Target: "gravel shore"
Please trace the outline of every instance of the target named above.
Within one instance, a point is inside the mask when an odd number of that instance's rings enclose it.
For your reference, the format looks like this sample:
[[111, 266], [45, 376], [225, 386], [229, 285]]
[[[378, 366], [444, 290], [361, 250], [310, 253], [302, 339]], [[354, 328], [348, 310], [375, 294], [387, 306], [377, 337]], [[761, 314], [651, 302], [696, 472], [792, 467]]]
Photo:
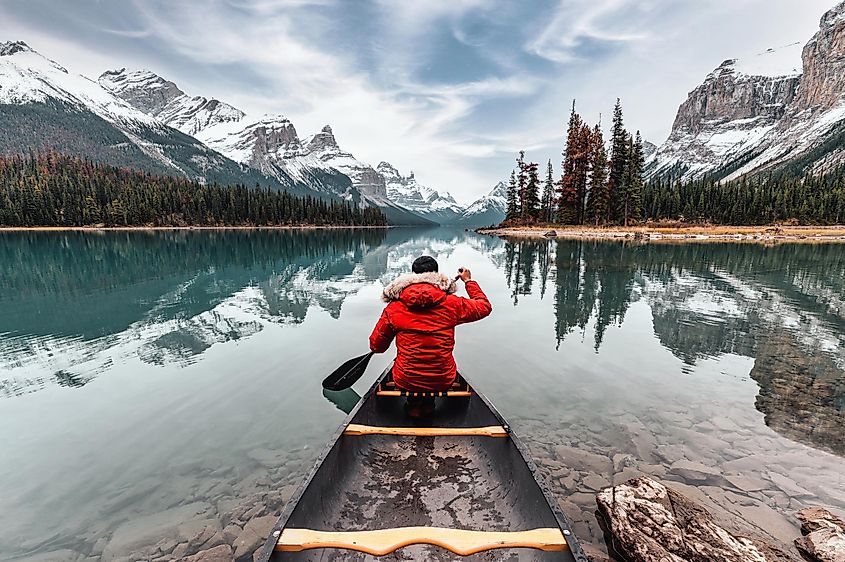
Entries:
[[478, 233], [504, 237], [529, 238], [603, 239], [614, 240], [634, 240], [654, 242], [666, 241], [671, 242], [741, 242], [766, 243], [791, 242], [812, 243], [845, 243], [845, 226], [818, 227], [814, 226], [725, 226], [643, 227], [610, 227], [606, 228], [577, 226], [546, 226], [544, 227], [510, 227], [477, 229]]

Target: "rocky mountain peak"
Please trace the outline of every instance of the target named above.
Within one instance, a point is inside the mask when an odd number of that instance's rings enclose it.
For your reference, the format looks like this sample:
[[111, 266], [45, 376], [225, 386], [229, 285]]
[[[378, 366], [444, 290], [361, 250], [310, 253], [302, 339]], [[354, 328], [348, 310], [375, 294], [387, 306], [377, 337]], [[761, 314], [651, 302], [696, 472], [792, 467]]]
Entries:
[[803, 65], [803, 74], [796, 102], [796, 110], [826, 111], [841, 101], [845, 92], [845, 1], [843, 1], [822, 16], [819, 30], [805, 46], [802, 53]]
[[125, 68], [115, 70], [109, 70], [100, 75], [98, 82], [105, 88], [126, 101], [136, 108], [149, 114], [156, 116], [160, 113], [173, 101], [186, 96], [184, 92], [174, 83], [165, 79], [151, 71], [145, 69], [130, 71]]
[[829, 28], [845, 20], [845, 1], [839, 3], [824, 14], [823, 15], [820, 21], [820, 28]]
[[243, 112], [236, 108], [220, 101], [199, 96], [193, 97], [189, 96], [174, 83], [149, 70], [144, 69], [131, 71], [123, 68], [104, 72], [98, 79], [99, 84], [136, 108], [189, 135], [195, 135], [203, 130], [216, 124], [241, 120], [244, 116]]
[[494, 187], [489, 194], [489, 196], [494, 197], [507, 197], [507, 183], [503, 181], [499, 181]]
[[845, 0], [821, 16], [819, 31], [802, 47], [799, 42], [765, 50], [752, 56], [725, 61], [705, 78], [704, 82], [693, 90], [679, 109], [669, 137], [646, 164], [650, 176], [671, 175], [689, 179], [708, 174], [718, 179], [728, 180], [797, 162], [804, 169], [815, 173], [831, 169], [845, 162], [845, 153], [834, 143], [820, 152], [810, 152], [845, 123]]
[[33, 51], [25, 42], [21, 41], [10, 41], [6, 42], [0, 42], [0, 56], [10, 56], [20, 52]]
[[6, 42], [0, 42], [0, 56], [13, 58], [12, 65], [19, 65], [26, 68], [37, 67], [42, 68], [46, 65], [65, 74], [69, 74], [66, 68], [54, 61], [44, 56], [26, 43], [22, 41], [8, 41]]
[[292, 122], [282, 115], [267, 114], [251, 127], [251, 135], [254, 141], [253, 150], [256, 154], [274, 154], [291, 152], [298, 149], [301, 143], [296, 130]]
[[316, 152], [339, 151], [340, 149], [333, 133], [332, 129], [329, 125], [325, 125], [320, 132], [315, 134], [307, 141], [306, 150], [309, 152]]
[[395, 177], [397, 178], [401, 177], [401, 176], [397, 168], [396, 168], [391, 164], [385, 161], [382, 161], [377, 165], [376, 170], [387, 178], [391, 178]]

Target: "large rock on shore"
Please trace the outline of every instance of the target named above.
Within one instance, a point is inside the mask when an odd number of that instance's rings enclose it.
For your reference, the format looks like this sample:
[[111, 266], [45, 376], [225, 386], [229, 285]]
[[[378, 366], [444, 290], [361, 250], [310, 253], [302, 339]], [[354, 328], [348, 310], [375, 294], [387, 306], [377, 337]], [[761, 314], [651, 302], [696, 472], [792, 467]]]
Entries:
[[804, 535], [794, 541], [796, 546], [808, 559], [820, 562], [845, 562], [845, 521], [822, 508], [816, 507], [802, 509], [795, 514], [802, 523], [801, 530]]
[[610, 544], [620, 555], [630, 562], [767, 562], [796, 561], [794, 557], [762, 539], [733, 533], [718, 525], [707, 510], [683, 495], [648, 477], [637, 477], [624, 484], [604, 489], [598, 495], [596, 500]]

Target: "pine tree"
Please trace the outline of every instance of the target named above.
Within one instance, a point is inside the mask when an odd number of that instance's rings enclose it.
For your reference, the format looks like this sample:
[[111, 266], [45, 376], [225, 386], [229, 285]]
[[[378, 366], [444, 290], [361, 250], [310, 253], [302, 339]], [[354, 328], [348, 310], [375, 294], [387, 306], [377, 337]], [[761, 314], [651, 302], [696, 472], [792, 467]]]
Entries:
[[581, 126], [578, 132], [575, 159], [575, 220], [576, 224], [584, 224], [585, 207], [591, 163], [592, 143], [592, 134], [591, 130], [587, 124], [582, 122]]
[[516, 175], [517, 197], [517, 212], [519, 216], [525, 216], [524, 212], [527, 194], [526, 189], [528, 181], [528, 177], [524, 157], [525, 151], [520, 149], [519, 154], [516, 160], [517, 166]]
[[612, 222], [619, 217], [620, 197], [624, 190], [625, 171], [627, 167], [628, 141], [629, 136], [624, 127], [621, 102], [618, 97], [614, 109], [611, 133], [611, 145], [610, 164], [608, 184], [609, 203], [605, 222]]
[[577, 184], [579, 149], [578, 145], [580, 141], [579, 137], [583, 124], [580, 116], [575, 112], [575, 102], [573, 101], [567, 132], [566, 144], [562, 154], [563, 158], [562, 164], [561, 177], [557, 185], [557, 191], [558, 209], [557, 214], [558, 221], [564, 224], [571, 224], [577, 221], [577, 205], [578, 193]]
[[509, 182], [507, 192], [507, 203], [506, 220], [509, 221], [515, 220], [519, 216], [518, 197], [515, 173], [516, 172], [512, 171]]
[[600, 123], [595, 125], [592, 135], [591, 170], [589, 192], [585, 214], [585, 222], [596, 225], [603, 223], [606, 219], [609, 202], [607, 155]]
[[540, 183], [537, 163], [532, 162], [525, 164], [526, 178], [525, 193], [521, 211], [522, 211], [522, 218], [527, 221], [533, 221], [540, 217]]
[[[642, 212], [644, 181], [643, 177], [644, 165], [644, 158], [641, 134], [637, 130], [630, 152], [630, 158], [628, 166], [628, 177], [627, 188], [629, 195], [629, 210], [628, 217], [638, 220], [642, 220]], [[626, 227], [629, 220], [625, 220]]]
[[550, 222], [553, 220], [554, 206], [554, 191], [553, 168], [551, 160], [549, 158], [547, 166], [547, 172], [542, 199], [541, 210], [541, 220], [544, 222]]

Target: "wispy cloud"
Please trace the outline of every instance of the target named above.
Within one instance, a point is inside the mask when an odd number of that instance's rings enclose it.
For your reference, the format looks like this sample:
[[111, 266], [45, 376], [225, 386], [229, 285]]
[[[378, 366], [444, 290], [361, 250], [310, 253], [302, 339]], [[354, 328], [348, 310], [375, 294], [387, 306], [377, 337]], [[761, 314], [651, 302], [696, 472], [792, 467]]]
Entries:
[[614, 48], [633, 42], [646, 39], [649, 35], [642, 26], [642, 20], [631, 16], [650, 11], [654, 2], [638, 2], [631, 0], [561, 0], [549, 24], [537, 37], [526, 44], [526, 49], [539, 56], [556, 62], [567, 63], [575, 60], [588, 58], [591, 53], [584, 51], [597, 43]]
[[252, 114], [281, 113], [290, 117], [303, 137], [330, 122], [343, 147], [373, 165], [385, 159], [434, 187], [449, 190], [465, 201], [480, 195], [511, 171], [515, 151], [523, 147], [535, 161], [559, 160], [570, 102], [577, 97], [579, 110], [591, 121], [609, 112], [616, 97], [622, 97], [627, 123], [657, 143], [665, 138], [677, 107], [689, 91], [722, 60], [811, 37], [821, 14], [834, 0], [575, 0], [425, 0], [210, 0], [200, 3], [163, 0], [127, 0], [123, 2], [30, 0], [26, 2], [0, 2], [0, 39], [23, 39], [68, 68], [94, 77], [109, 67], [147, 67], [176, 82], [190, 94], [218, 97]]

